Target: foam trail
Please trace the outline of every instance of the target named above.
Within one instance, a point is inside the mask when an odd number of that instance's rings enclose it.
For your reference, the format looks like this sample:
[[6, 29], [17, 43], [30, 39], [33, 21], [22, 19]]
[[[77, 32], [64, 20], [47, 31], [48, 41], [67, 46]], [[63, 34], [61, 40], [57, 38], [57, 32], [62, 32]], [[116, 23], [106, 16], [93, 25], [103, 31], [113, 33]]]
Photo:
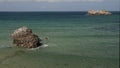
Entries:
[[41, 48], [45, 48], [49, 46], [46, 44], [44, 44], [36, 48], [31, 48], [26, 50], [37, 50]]

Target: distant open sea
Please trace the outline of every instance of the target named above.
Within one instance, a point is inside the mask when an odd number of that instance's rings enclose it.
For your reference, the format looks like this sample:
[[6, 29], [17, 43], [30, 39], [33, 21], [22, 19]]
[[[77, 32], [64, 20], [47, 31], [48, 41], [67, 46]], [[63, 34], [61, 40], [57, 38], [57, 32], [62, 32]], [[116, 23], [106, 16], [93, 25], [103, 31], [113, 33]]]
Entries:
[[[104, 15], [98, 16], [100, 15], [92, 16], [86, 15], [87, 12], [0, 12], [0, 59], [1, 61], [0, 64], [4, 61], [1, 59], [5, 59], [2, 57], [6, 56], [3, 54], [8, 52], [5, 52], [5, 48], [7, 50], [8, 47], [12, 47], [13, 46], [12, 41], [11, 37], [10, 39], [10, 34], [16, 29], [23, 26], [27, 26], [27, 27], [32, 29], [35, 34], [37, 34], [42, 40], [44, 37], [48, 37], [49, 39], [48, 45], [49, 45], [47, 49], [40, 51], [42, 54], [46, 53], [43, 59], [44, 63], [47, 63], [47, 58], [49, 63], [45, 65], [46, 66], [53, 68], [81, 68], [88, 68], [90, 67], [84, 67], [87, 65], [92, 65], [94, 66], [89, 68], [117, 68], [118, 68], [119, 62], [118, 64], [119, 52], [119, 34], [120, 28], [119, 30], [120, 18], [120, 13], [118, 12], [111, 12], [114, 14], [110, 15]], [[34, 64], [33, 62], [33, 67], [29, 65], [22, 68], [33, 68], [34, 66], [38, 66], [38, 67], [35, 68], [39, 68], [39, 66], [40, 58], [37, 58], [35, 54], [37, 53], [39, 57], [40, 57], [40, 53], [39, 55], [38, 52], [34, 52], [36, 53], [29, 54], [30, 57], [34, 56], [36, 60], [32, 60], [36, 63]], [[3, 68], [7, 68], [7, 61], [9, 61], [12, 63], [8, 63], [9, 68], [13, 68], [16, 66], [10, 66], [16, 61], [18, 57], [17, 58], [13, 58], [11, 59], [15, 61], [10, 61], [11, 58], [8, 59], [5, 64], [0, 66]], [[60, 56], [64, 59], [63, 62], [67, 63], [62, 65], [58, 64], [60, 63], [62, 64], [62, 59], [59, 58], [61, 57], [57, 57], [57, 55], [70, 55], [71, 57], [71, 59]], [[75, 56], [86, 57], [91, 57], [91, 59], [79, 60], [81, 61], [74, 59], [77, 57]], [[54, 61], [54, 59], [50, 60], [52, 58], [57, 58], [57, 60], [61, 59], [60, 60], [59, 62], [57, 61]], [[18, 64], [23, 64], [19, 62], [20, 63], [14, 65], [18, 66], [17, 68], [22, 67]], [[50, 62], [57, 63], [55, 65], [59, 65], [58, 66], [54, 67], [54, 65]], [[99, 57], [99, 59], [92, 59], [96, 57]], [[15, 52], [13, 49], [13, 51], [9, 49], [11, 51], [10, 53]], [[47, 68], [43, 64], [43, 67], [41, 68]], [[26, 58], [29, 60], [28, 62], [29, 63], [30, 59], [32, 61], [30, 58]], [[74, 65], [72, 67], [72, 64], [76, 64]], [[64, 67], [64, 66], [68, 66], [69, 67]], [[79, 67], [74, 67], [74, 66], [78, 66]], [[49, 56], [47, 55], [49, 52]], [[25, 61], [27, 64], [27, 60]], [[21, 57], [24, 58], [25, 60], [25, 57]], [[22, 63], [22, 60], [18, 60], [21, 61]], [[51, 56], [54, 55], [54, 57]], [[76, 58], [79, 59], [81, 58]], [[107, 59], [103, 59], [104, 58], [105, 58]]]

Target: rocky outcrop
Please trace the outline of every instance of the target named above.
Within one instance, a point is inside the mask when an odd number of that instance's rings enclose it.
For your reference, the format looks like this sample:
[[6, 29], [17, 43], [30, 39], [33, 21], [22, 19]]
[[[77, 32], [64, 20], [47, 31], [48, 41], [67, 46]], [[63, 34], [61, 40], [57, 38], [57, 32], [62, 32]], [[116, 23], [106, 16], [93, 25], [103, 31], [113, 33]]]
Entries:
[[96, 10], [89, 10], [88, 13], [88, 15], [111, 15], [112, 13], [108, 11], [104, 10], [94, 11]]
[[13, 40], [13, 44], [15, 44], [17, 46], [27, 48], [35, 48], [42, 45], [41, 41], [38, 36], [32, 33], [32, 29], [30, 29], [26, 27], [22, 27], [20, 28], [19, 28], [12, 33], [14, 34], [11, 34], [11, 36]]

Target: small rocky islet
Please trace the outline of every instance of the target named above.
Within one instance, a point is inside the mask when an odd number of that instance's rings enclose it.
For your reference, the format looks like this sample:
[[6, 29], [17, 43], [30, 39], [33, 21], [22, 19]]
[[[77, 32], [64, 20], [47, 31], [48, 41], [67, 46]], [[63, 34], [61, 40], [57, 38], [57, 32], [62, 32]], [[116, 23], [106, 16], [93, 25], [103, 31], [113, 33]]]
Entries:
[[22, 26], [24, 27], [21, 27], [17, 29], [11, 34], [11, 38], [13, 39], [13, 44], [15, 44], [15, 46], [27, 48], [35, 48], [40, 46], [44, 44], [40, 42], [43, 41], [38, 37], [39, 36], [35, 34], [31, 31], [33, 30], [28, 28], [29, 27]]
[[111, 15], [112, 13], [106, 10], [90, 10], [86, 13], [89, 15]]

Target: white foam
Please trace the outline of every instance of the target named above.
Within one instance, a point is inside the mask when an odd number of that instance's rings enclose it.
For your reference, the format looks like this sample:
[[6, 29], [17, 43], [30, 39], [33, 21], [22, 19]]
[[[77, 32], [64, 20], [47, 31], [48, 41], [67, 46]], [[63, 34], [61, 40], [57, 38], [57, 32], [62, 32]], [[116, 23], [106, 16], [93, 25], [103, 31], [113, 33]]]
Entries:
[[41, 48], [45, 48], [49, 46], [46, 44], [44, 44], [36, 48], [31, 48], [27, 50], [37, 50]]

